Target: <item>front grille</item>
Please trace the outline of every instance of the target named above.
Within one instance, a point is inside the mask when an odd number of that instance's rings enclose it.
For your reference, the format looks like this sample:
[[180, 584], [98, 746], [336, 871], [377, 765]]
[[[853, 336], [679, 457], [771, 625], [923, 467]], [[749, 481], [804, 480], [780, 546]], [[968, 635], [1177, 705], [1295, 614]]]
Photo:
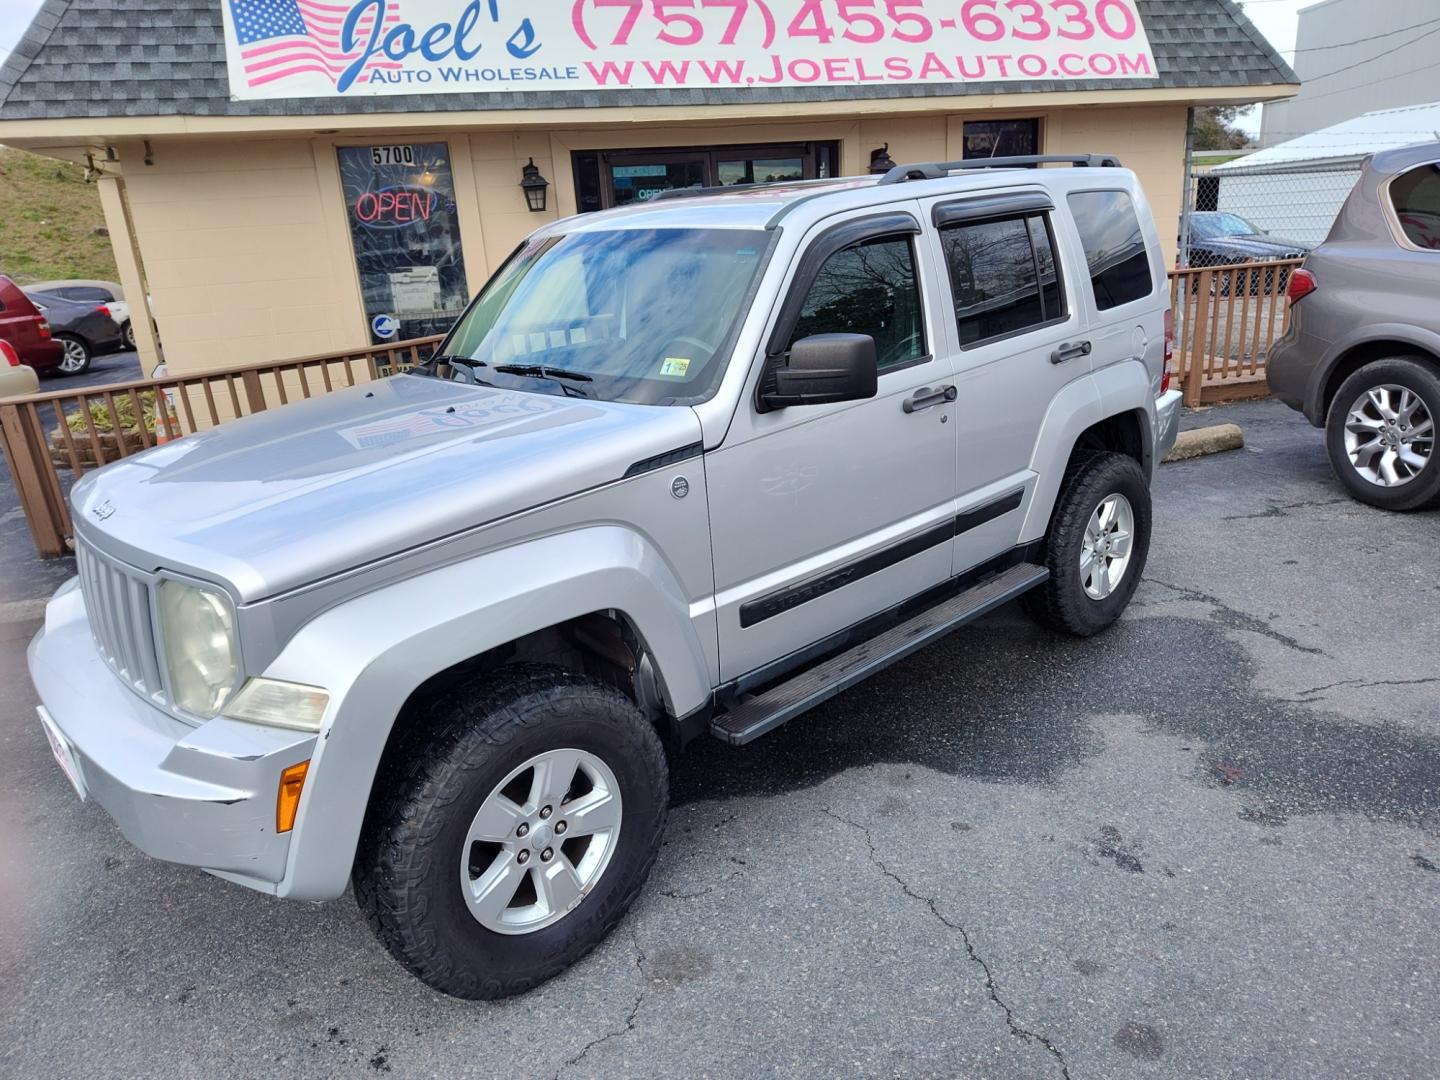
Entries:
[[164, 695], [151, 619], [151, 589], [145, 578], [105, 559], [81, 541], [76, 544], [77, 564], [91, 632], [101, 655], [121, 679], [142, 695], [155, 700]]

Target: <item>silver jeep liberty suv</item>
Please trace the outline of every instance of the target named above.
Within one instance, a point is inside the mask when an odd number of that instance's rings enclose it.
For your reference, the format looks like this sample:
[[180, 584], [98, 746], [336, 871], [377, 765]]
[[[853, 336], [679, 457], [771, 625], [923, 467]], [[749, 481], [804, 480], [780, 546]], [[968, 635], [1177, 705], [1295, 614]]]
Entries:
[[387, 949], [420, 979], [449, 994], [482, 999], [522, 992], [575, 963], [624, 916], [657, 856], [668, 803], [667, 753], [705, 734], [743, 745], [952, 629], [1018, 596], [1045, 626], [1084, 637], [1118, 618], [1143, 572], [1151, 526], [1150, 479], [1175, 437], [1180, 395], [1168, 387], [1168, 289], [1153, 221], [1134, 175], [1106, 156], [908, 165], [878, 176], [681, 193], [638, 206], [563, 220], [534, 233], [500, 268], [427, 364], [413, 371], [197, 433], [89, 474], [73, 490], [79, 576], [58, 591], [28, 652], [45, 732], [78, 793], [101, 804], [139, 849], [278, 896], [317, 901], [339, 897], [349, 883]]

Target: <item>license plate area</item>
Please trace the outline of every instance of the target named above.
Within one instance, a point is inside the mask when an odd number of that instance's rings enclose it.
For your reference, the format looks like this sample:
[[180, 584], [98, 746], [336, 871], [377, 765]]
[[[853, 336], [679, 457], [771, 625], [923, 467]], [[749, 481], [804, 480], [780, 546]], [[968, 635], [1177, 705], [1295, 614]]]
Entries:
[[82, 801], [86, 799], [86, 790], [82, 774], [73, 749], [45, 708], [41, 706], [36, 708], [53, 755], [62, 771]]

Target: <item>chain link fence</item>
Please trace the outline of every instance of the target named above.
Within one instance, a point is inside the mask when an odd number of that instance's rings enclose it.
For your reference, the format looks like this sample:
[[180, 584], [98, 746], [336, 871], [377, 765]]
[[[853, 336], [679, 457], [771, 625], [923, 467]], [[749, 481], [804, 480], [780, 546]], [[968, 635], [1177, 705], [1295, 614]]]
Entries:
[[1181, 265], [1193, 267], [1214, 266], [1267, 259], [1300, 257], [1323, 241], [1360, 173], [1359, 164], [1330, 168], [1246, 169], [1243, 158], [1214, 167], [1193, 165], [1186, 184], [1186, 213], [1182, 216], [1180, 241]]
[[1288, 325], [1288, 304], [1285, 295], [1291, 273], [1309, 251], [1324, 240], [1361, 171], [1358, 163], [1322, 168], [1246, 168], [1243, 157], [1220, 165], [1192, 164], [1185, 180], [1185, 204], [1179, 226], [1177, 270], [1172, 276], [1178, 365], [1187, 376], [1187, 399], [1198, 401], [1202, 386], [1206, 399], [1264, 393], [1264, 365], [1271, 346]]

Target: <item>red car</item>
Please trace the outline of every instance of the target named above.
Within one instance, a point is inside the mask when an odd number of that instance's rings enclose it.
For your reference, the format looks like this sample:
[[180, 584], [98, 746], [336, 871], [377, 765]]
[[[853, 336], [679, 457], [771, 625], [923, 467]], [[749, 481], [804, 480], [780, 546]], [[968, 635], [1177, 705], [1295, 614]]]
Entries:
[[20, 362], [39, 372], [51, 372], [58, 368], [64, 355], [61, 345], [52, 338], [49, 324], [26, 294], [7, 277], [0, 275], [0, 338], [10, 343], [18, 354]]

